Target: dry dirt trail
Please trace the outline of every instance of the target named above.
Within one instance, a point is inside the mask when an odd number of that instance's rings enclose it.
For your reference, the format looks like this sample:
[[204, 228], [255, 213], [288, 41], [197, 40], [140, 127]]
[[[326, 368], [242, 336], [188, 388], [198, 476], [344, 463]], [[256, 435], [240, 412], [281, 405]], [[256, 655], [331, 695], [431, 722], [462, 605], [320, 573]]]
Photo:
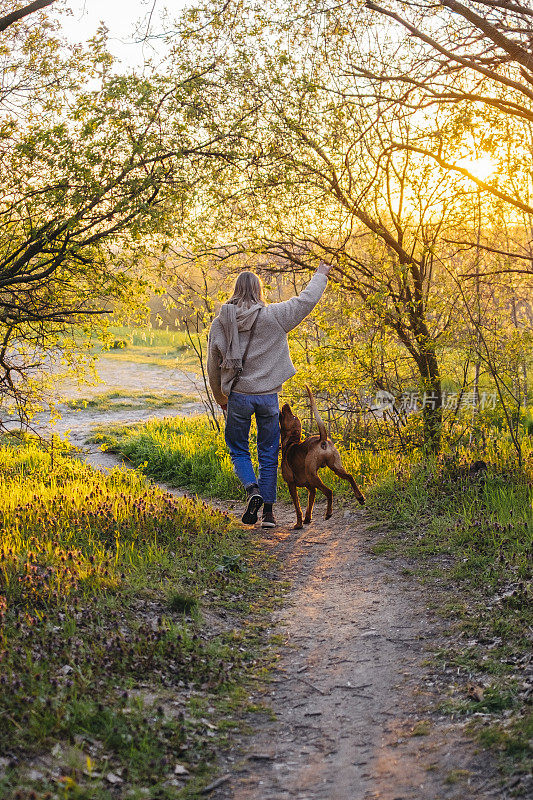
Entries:
[[276, 719], [263, 718], [253, 733], [240, 741], [240, 752], [232, 754], [226, 769], [231, 778], [211, 795], [219, 800], [436, 800], [506, 796], [487, 757], [475, 752], [474, 743], [465, 735], [461, 725], [435, 712], [433, 679], [424, 662], [443, 640], [442, 622], [431, 615], [423, 588], [412, 578], [402, 576], [402, 564], [370, 552], [380, 535], [371, 529], [372, 521], [366, 511], [343, 512], [338, 499], [332, 519], [322, 520], [323, 508], [318, 504], [314, 522], [301, 531], [293, 531], [294, 510], [286, 506], [278, 510], [279, 528], [268, 534], [264, 544], [281, 561], [281, 578], [290, 581], [290, 589], [281, 610], [274, 615], [272, 632], [283, 635], [280, 660], [265, 693], [257, 697], [271, 707]]
[[[280, 566], [276, 577], [290, 583], [281, 609], [273, 613], [270, 633], [281, 635], [280, 658], [268, 684], [253, 699], [270, 707], [274, 715], [253, 714], [254, 731], [237, 739], [219, 764], [224, 779], [208, 793], [215, 800], [453, 800], [511, 797], [498, 779], [494, 764], [486, 754], [479, 753], [459, 722], [436, 712], [436, 701], [444, 699], [425, 660], [445, 641], [443, 622], [431, 613], [431, 599], [417, 580], [402, 573], [402, 561], [372, 554], [372, 545], [381, 538], [366, 510], [345, 510], [337, 497], [332, 519], [323, 521], [324, 506], [317, 502], [314, 522], [300, 531], [293, 531], [294, 510], [286, 504], [277, 504], [278, 527], [272, 531], [258, 531], [266, 548], [275, 555]], [[87, 459], [97, 469], [117, 465], [117, 459], [94, 448]]]

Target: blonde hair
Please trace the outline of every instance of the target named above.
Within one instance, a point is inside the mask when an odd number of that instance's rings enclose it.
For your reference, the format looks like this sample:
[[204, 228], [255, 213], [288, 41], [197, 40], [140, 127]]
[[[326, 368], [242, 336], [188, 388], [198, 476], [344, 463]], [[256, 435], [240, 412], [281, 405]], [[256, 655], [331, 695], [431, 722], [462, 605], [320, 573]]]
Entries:
[[254, 273], [250, 271], [245, 271], [240, 273], [236, 280], [232, 296], [227, 302], [232, 304], [249, 307], [258, 303], [266, 305], [263, 293], [263, 285], [261, 279]]

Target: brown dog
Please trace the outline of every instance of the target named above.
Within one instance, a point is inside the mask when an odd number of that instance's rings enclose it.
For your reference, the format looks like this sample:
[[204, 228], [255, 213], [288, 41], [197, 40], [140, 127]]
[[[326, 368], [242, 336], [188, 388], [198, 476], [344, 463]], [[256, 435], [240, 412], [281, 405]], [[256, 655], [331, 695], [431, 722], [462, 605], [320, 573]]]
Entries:
[[[320, 416], [311, 389], [307, 386], [311, 407], [319, 429], [319, 436], [311, 436], [301, 441], [301, 423], [298, 417], [294, 415], [288, 403], [283, 406], [280, 416], [282, 459], [281, 465], [282, 475], [287, 484], [296, 510], [297, 518], [295, 529], [303, 528], [303, 522], [310, 523], [317, 489], [321, 490], [327, 498], [326, 520], [332, 516], [332, 491], [322, 481], [318, 475], [318, 469], [328, 466], [337, 476], [349, 481], [360, 504], [364, 504], [365, 500], [352, 475], [343, 468], [339, 452], [327, 437], [326, 428]], [[298, 496], [297, 487], [304, 487], [308, 489], [308, 502], [305, 517], [303, 520]]]

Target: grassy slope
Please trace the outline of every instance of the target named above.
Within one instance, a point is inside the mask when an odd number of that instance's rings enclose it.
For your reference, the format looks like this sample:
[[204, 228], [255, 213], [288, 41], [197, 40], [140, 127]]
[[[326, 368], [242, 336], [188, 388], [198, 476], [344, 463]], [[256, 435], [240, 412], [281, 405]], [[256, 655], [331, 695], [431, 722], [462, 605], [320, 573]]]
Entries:
[[401, 555], [411, 561], [413, 569], [426, 584], [446, 622], [449, 644], [435, 656], [442, 670], [443, 711], [471, 720], [482, 742], [495, 747], [509, 757], [515, 768], [527, 770], [532, 764], [533, 717], [531, 713], [531, 687], [527, 679], [533, 627], [533, 524], [531, 479], [504, 462], [490, 465], [488, 474], [480, 480], [473, 480], [464, 465], [451, 461], [405, 466], [387, 476], [375, 489], [371, 500], [376, 512], [387, 525], [389, 532], [375, 549]]
[[[262, 555], [250, 541], [248, 533], [224, 515], [199, 502], [167, 495], [135, 472], [115, 470], [105, 475], [63, 455], [54, 459], [31, 443], [21, 447], [3, 446], [0, 450], [0, 711], [0, 797], [118, 798], [147, 796], [160, 798], [197, 797], [197, 789], [209, 782], [215, 751], [233, 723], [235, 707], [244, 705], [242, 683], [261, 665], [255, 660], [255, 627], [244, 619], [259, 598], [265, 600], [266, 584], [258, 576]], [[202, 624], [203, 609], [231, 614], [228, 624], [220, 623], [218, 632]], [[190, 772], [186, 781], [173, 773], [178, 762]]]
[[[533, 476], [533, 451], [526, 446], [526, 471], [520, 475], [512, 466], [512, 458], [504, 439], [494, 439], [485, 455], [490, 471], [481, 482], [469, 478], [467, 466], [473, 455], [465, 450], [440, 462], [390, 454], [359, 453], [355, 448], [342, 453], [343, 461], [368, 493], [372, 510], [389, 531], [377, 549], [397, 553], [413, 560], [413, 568], [435, 591], [439, 608], [454, 628], [450, 646], [438, 657], [452, 667], [457, 678], [453, 700], [447, 703], [446, 710], [477, 720], [485, 743], [493, 743], [521, 763], [531, 757], [532, 719], [527, 707], [530, 688], [524, 681], [530, 634], [533, 627], [532, 602], [533, 522], [531, 487]], [[148, 474], [211, 496], [233, 498], [242, 496], [223, 443], [223, 436], [215, 432], [203, 417], [192, 420], [163, 420], [135, 426], [103, 429], [96, 438], [112, 450], [122, 453]], [[338, 492], [348, 494], [346, 484], [328, 473], [325, 481]], [[280, 496], [287, 497], [286, 488], [280, 480]]]

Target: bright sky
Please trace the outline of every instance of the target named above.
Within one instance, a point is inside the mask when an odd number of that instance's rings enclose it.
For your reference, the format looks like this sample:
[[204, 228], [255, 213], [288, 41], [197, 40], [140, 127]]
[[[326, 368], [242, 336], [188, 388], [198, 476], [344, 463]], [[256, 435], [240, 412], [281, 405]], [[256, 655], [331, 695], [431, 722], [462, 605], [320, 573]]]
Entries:
[[77, 42], [85, 41], [93, 36], [102, 20], [109, 29], [109, 46], [113, 54], [129, 65], [141, 64], [146, 56], [154, 54], [160, 46], [156, 40], [149, 44], [144, 44], [134, 41], [137, 27], [144, 33], [153, 7], [152, 24], [154, 29], [159, 30], [159, 12], [167, 8], [169, 12], [178, 16], [180, 11], [187, 5], [192, 4], [191, 0], [155, 0], [155, 9], [153, 0], [66, 0], [64, 5], [72, 11], [70, 16], [62, 15], [62, 29], [69, 40]]

